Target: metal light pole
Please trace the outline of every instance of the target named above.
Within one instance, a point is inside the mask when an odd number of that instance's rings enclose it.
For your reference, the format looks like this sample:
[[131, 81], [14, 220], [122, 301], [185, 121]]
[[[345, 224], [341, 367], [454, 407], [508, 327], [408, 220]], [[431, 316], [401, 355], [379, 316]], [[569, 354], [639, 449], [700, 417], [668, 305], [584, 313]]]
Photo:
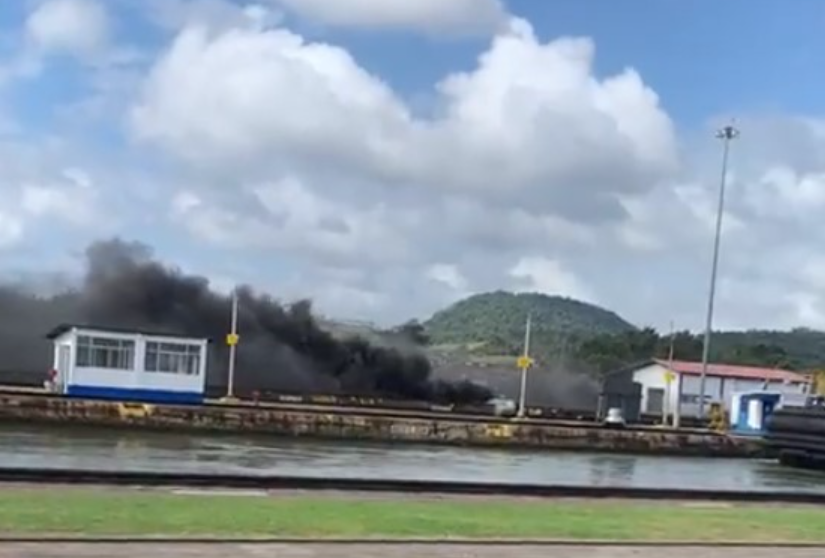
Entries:
[[236, 349], [239, 338], [237, 332], [238, 310], [238, 300], [237, 289], [234, 289], [232, 295], [231, 322], [231, 330], [227, 337], [227, 343], [230, 347], [228, 371], [228, 381], [226, 399], [234, 399], [235, 362], [236, 358]]
[[519, 363], [521, 370], [521, 378], [518, 409], [517, 416], [522, 419], [525, 416], [526, 408], [526, 391], [528, 370], [531, 364], [531, 360], [529, 355], [531, 331], [532, 313], [528, 313], [525, 330], [524, 347], [523, 356], [519, 359]]
[[668, 425], [674, 413], [671, 403], [672, 395], [672, 379], [674, 355], [675, 343], [675, 330], [674, 323], [671, 319], [670, 324], [670, 332], [668, 358], [668, 369], [666, 373], [666, 379], [665, 402], [663, 406], [663, 424]]
[[700, 379], [699, 419], [704, 418], [705, 402], [705, 390], [711, 338], [716, 282], [724, 206], [728, 162], [730, 142], [739, 135], [739, 131], [731, 124], [717, 131], [716, 138], [723, 140], [723, 153], [721, 175], [717, 213], [711, 274], [703, 348], [702, 363]]

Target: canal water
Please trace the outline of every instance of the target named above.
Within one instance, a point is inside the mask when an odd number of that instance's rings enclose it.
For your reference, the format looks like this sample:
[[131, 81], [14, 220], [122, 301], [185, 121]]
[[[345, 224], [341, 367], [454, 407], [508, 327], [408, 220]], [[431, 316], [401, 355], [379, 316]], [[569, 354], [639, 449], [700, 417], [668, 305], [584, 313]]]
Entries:
[[787, 469], [767, 460], [719, 459], [613, 455], [555, 451], [480, 449], [414, 445], [308, 441], [256, 436], [150, 433], [132, 431], [58, 427], [27, 427], [0, 425], [0, 467], [66, 468], [166, 472], [185, 472], [332, 477], [440, 480], [569, 485], [776, 491], [825, 492], [825, 475], [815, 472]]

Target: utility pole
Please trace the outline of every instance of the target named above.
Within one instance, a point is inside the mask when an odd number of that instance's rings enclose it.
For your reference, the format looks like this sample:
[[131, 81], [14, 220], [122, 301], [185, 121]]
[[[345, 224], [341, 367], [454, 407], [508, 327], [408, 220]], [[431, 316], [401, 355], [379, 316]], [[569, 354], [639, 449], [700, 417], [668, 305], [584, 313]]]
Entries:
[[232, 293], [231, 316], [231, 330], [226, 339], [229, 349], [228, 381], [227, 388], [226, 399], [234, 399], [235, 364], [236, 356], [236, 349], [239, 338], [237, 333], [238, 309], [238, 294], [236, 288]]
[[721, 175], [714, 241], [713, 255], [707, 309], [700, 380], [699, 409], [699, 418], [703, 420], [705, 413], [705, 396], [706, 380], [711, 341], [714, 303], [720, 244], [724, 206], [730, 142], [739, 135], [739, 131], [731, 124], [717, 131], [716, 137], [723, 141], [723, 151]]
[[[665, 403], [663, 406], [663, 424], [668, 425], [671, 417], [675, 415], [675, 411], [671, 407], [673, 376], [674, 347], [675, 345], [675, 329], [673, 319], [670, 322], [670, 332], [668, 358], [668, 370], [666, 374], [666, 384]], [[676, 404], [678, 406], [678, 400]]]
[[526, 411], [526, 396], [527, 378], [528, 370], [532, 364], [532, 360], [529, 356], [531, 331], [532, 312], [529, 312], [527, 317], [525, 331], [523, 355], [518, 360], [519, 367], [521, 368], [521, 378], [518, 410], [516, 415], [520, 418], [524, 418]]

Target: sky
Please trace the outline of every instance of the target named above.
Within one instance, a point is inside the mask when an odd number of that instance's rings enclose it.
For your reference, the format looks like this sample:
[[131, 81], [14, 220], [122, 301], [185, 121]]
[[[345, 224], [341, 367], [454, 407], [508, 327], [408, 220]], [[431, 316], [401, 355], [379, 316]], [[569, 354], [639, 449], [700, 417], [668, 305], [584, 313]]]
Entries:
[[819, 0], [642, 1], [629, 0], [256, 0], [0, 0], [0, 279], [36, 285], [80, 279], [85, 248], [93, 241], [118, 237], [151, 245], [157, 258], [188, 273], [204, 274], [222, 292], [245, 283], [285, 301], [309, 297], [326, 316], [388, 324], [420, 318], [472, 293], [501, 289], [563, 295], [608, 307], [639, 326], [701, 330], [704, 323], [722, 157], [716, 129], [733, 121], [741, 133], [731, 145], [714, 324], [721, 328], [825, 328], [825, 5]]

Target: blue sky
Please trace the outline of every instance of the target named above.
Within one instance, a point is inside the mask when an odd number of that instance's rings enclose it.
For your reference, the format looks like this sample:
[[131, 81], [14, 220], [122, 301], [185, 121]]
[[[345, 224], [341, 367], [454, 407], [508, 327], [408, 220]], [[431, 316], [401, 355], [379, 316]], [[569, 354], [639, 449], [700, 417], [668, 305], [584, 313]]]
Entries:
[[[596, 70], [600, 73], [612, 73], [629, 66], [637, 69], [661, 96], [664, 105], [680, 124], [689, 127], [703, 124], [708, 118], [731, 111], [766, 111], [821, 112], [825, 91], [825, 83], [814, 69], [825, 61], [825, 4], [816, 0], [797, 0], [791, 5], [774, 0], [731, 0], [724, 2], [697, 0], [692, 2], [627, 0], [561, 0], [549, 2], [530, 0], [511, 0], [508, 4], [513, 12], [529, 19], [542, 39], [550, 39], [567, 35], [592, 37], [597, 45]], [[429, 42], [414, 34], [394, 35], [382, 32], [380, 36], [346, 33], [342, 38], [366, 65], [385, 75], [400, 88], [425, 89], [436, 79], [452, 69], [472, 66], [482, 40]]]
[[515, 12], [526, 13], [545, 37], [569, 34], [594, 37], [599, 49], [598, 70], [612, 72], [624, 66], [634, 66], [662, 97], [664, 105], [677, 120], [688, 125], [730, 111], [788, 110], [805, 112], [820, 110], [825, 86], [813, 70], [823, 62], [825, 5], [815, 0], [802, 0], [786, 3], [768, 0], [731, 0], [723, 2], [700, 0], [691, 2], [630, 0], [617, 2], [607, 0], [544, 2], [522, 0], [511, 3]]
[[[412, 11], [393, 1], [343, 0], [29, 0], [0, 3], [0, 164], [0, 272], [10, 276], [45, 271], [79, 274], [82, 249], [92, 241], [116, 235], [149, 243], [163, 259], [212, 278], [220, 288], [243, 281], [285, 297], [312, 296], [327, 313], [388, 322], [428, 313], [469, 293], [495, 288], [538, 290], [583, 298], [616, 309], [633, 321], [662, 327], [673, 319], [687, 327], [701, 326], [720, 154], [710, 127], [735, 116], [744, 132], [734, 148], [719, 305], [720, 323], [729, 327], [825, 325], [825, 304], [818, 287], [825, 274], [818, 247], [825, 234], [818, 217], [825, 198], [822, 106], [825, 83], [819, 76], [825, 44], [825, 4], [812, 0], [645, 1], [423, 0]], [[592, 69], [581, 64], [587, 45], [569, 38], [587, 39], [596, 48]]]

